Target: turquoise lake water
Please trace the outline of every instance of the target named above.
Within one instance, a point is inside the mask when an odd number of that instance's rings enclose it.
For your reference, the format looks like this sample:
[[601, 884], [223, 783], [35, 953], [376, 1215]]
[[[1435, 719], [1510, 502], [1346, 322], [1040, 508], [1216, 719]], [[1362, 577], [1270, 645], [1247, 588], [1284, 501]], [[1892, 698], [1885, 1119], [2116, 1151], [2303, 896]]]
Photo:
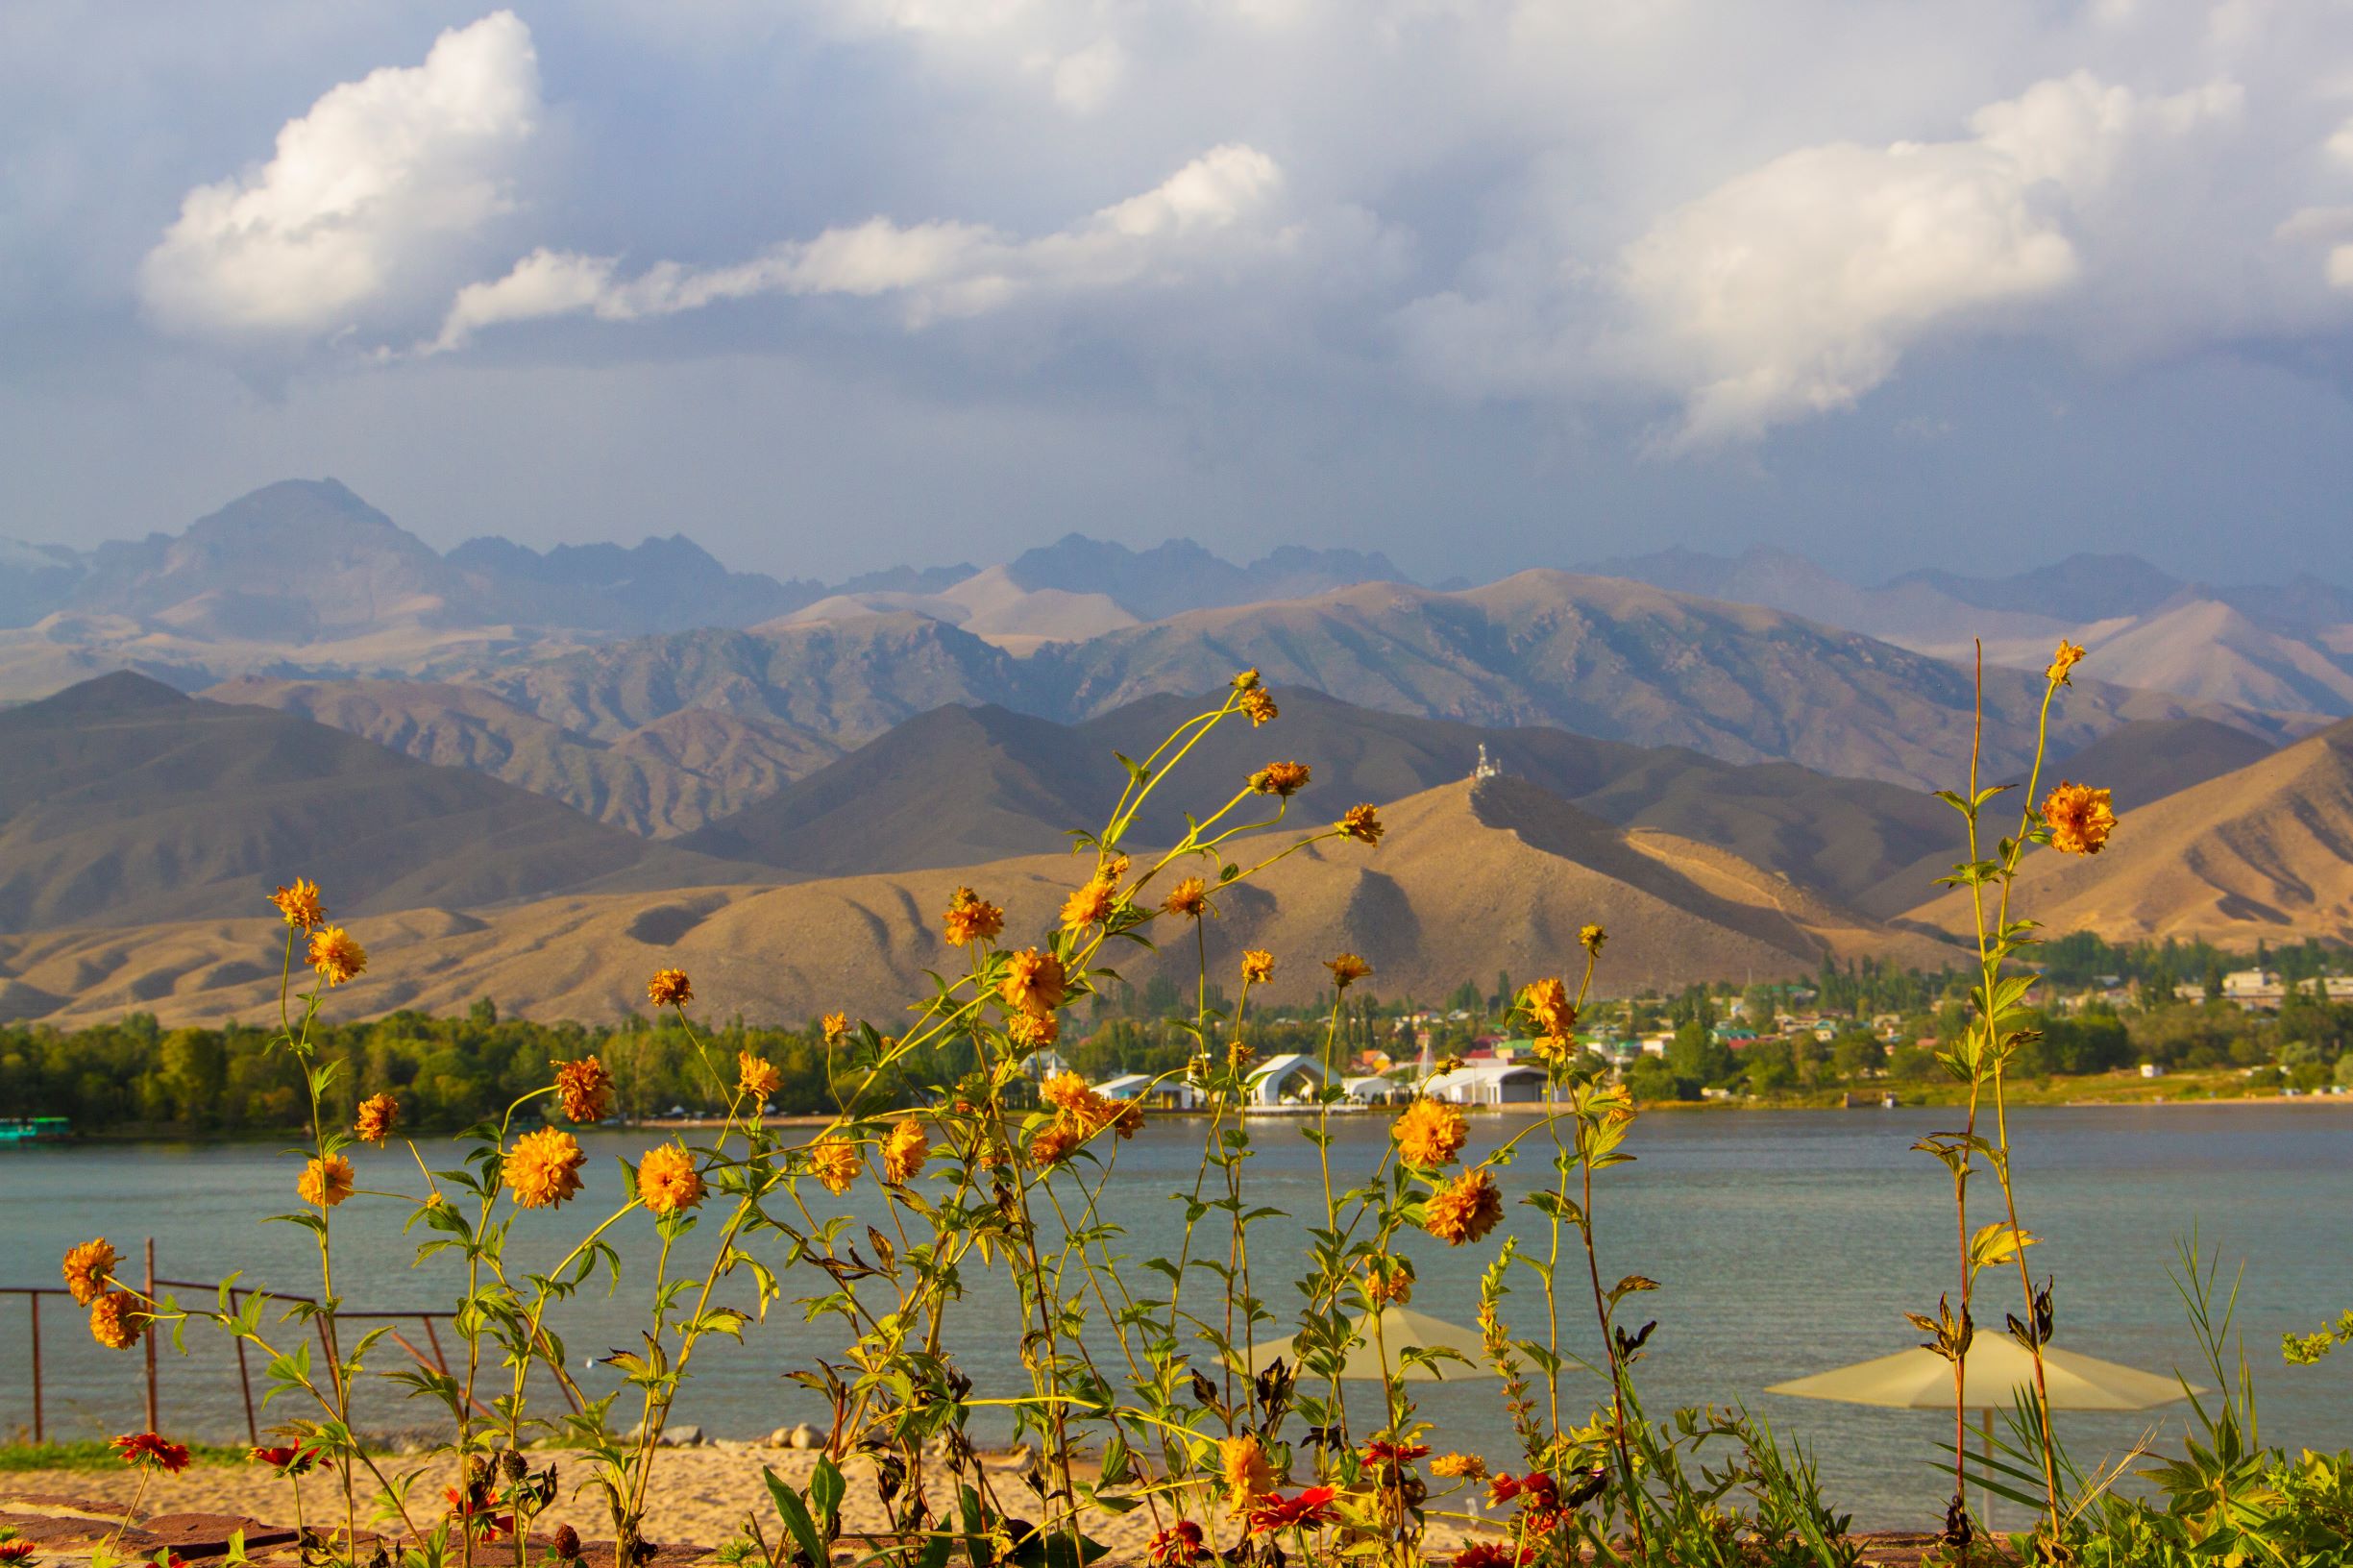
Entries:
[[[1680, 1403], [1744, 1402], [1814, 1449], [1834, 1500], [1867, 1525], [1911, 1524], [1935, 1514], [1949, 1486], [1931, 1468], [1949, 1418], [1767, 1396], [1767, 1384], [1903, 1348], [1919, 1339], [1900, 1312], [1928, 1310], [1952, 1279], [1950, 1185], [1941, 1166], [1908, 1146], [1952, 1120], [1945, 1111], [1653, 1115], [1634, 1131], [1636, 1163], [1611, 1172], [1596, 1201], [1605, 1279], [1639, 1270], [1664, 1286], [1636, 1304], [1660, 1322], [1640, 1373], [1654, 1415]], [[2340, 1106], [2035, 1109], [2014, 1116], [2023, 1223], [2041, 1237], [2036, 1272], [2056, 1275], [2060, 1345], [2163, 1373], [2195, 1354], [2167, 1267], [2194, 1224], [2229, 1274], [2245, 1265], [2239, 1320], [2261, 1394], [2264, 1435], [2292, 1447], [2353, 1447], [2353, 1358], [2301, 1370], [2281, 1364], [2280, 1333], [2314, 1328], [2353, 1304], [2353, 1112]], [[0, 1287], [54, 1284], [63, 1248], [103, 1232], [132, 1259], [152, 1234], [163, 1277], [210, 1281], [236, 1270], [291, 1291], [316, 1288], [309, 1233], [258, 1220], [282, 1206], [256, 1194], [290, 1191], [299, 1164], [266, 1146], [26, 1147], [0, 1153]], [[829, 1348], [787, 1305], [737, 1345], [716, 1340], [699, 1360], [675, 1418], [731, 1437], [826, 1415], [814, 1396], [780, 1376]], [[54, 1435], [99, 1435], [137, 1425], [142, 1379], [138, 1358], [99, 1351], [62, 1297], [42, 1311], [47, 1425]], [[447, 1307], [459, 1276], [449, 1259], [415, 1268], [394, 1206], [358, 1200], [336, 1211], [339, 1286], [353, 1308]], [[1251, 1197], [1295, 1216], [1255, 1230], [1253, 1273], [1270, 1307], [1287, 1315], [1304, 1229], [1321, 1203], [1313, 1151], [1292, 1125], [1255, 1121]], [[1192, 1180], [1202, 1123], [1159, 1122], [1120, 1151], [1110, 1209], [1134, 1261], [1171, 1251], [1182, 1216], [1166, 1196]], [[176, 1435], [237, 1440], [244, 1431], [233, 1359], [220, 1342], [192, 1330], [188, 1355], [161, 1357], [162, 1426]], [[574, 1365], [631, 1343], [653, 1254], [650, 1220], [636, 1214], [616, 1235], [628, 1269], [620, 1299], [596, 1290], [568, 1306], [561, 1326]], [[994, 1275], [972, 1281], [953, 1347], [983, 1393], [1021, 1392], [1011, 1286]], [[1420, 1389], [1445, 1444], [1511, 1458], [1492, 1382], [1452, 1382]], [[1418, 1237], [1416, 1309], [1467, 1325], [1489, 1245], [1454, 1251]], [[2064, 1415], [2062, 1433], [2084, 1458], [2120, 1448], [2156, 1425], [2161, 1445], [2180, 1424], [2176, 1412]], [[10, 1426], [29, 1426], [31, 1406], [23, 1299], [0, 1297], [0, 1404]], [[590, 1134], [592, 1198], [618, 1195], [617, 1155], [636, 1155], [650, 1135]], [[1387, 1131], [1385, 1118], [1336, 1119], [1336, 1164], [1368, 1169]], [[548, 1262], [601, 1215], [577, 1204], [519, 1233]], [[402, 1155], [361, 1149], [362, 1185], [417, 1186]], [[364, 1427], [423, 1426], [387, 1393], [363, 1409]], [[1474, 1152], [1510, 1135], [1518, 1121], [1474, 1118]], [[1507, 1191], [1540, 1180], [1542, 1163], [1525, 1159], [1507, 1174]], [[2000, 1310], [2016, 1289], [2007, 1274], [1985, 1286]], [[1507, 1223], [1533, 1239], [1536, 1216], [1515, 1206]]]

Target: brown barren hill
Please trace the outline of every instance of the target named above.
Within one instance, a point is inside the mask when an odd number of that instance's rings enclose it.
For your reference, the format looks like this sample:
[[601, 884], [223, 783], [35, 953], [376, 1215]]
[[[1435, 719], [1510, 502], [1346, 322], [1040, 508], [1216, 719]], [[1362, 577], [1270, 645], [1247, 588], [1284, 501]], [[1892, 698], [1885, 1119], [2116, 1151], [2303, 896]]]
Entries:
[[[2143, 806], [2119, 794], [2119, 825], [2103, 853], [2087, 859], [2035, 851], [2019, 882], [2017, 909], [2057, 934], [2085, 929], [2113, 941], [2201, 937], [2231, 944], [2306, 936], [2353, 941], [2353, 723], [2347, 721], [2242, 768]], [[1913, 918], [1938, 929], [1965, 930], [1970, 915], [1965, 895], [1951, 893], [1921, 907]], [[2078, 782], [2108, 782], [2071, 764], [2064, 772]]]
[[[1933, 968], [1951, 961], [1951, 948], [1831, 907], [1726, 852], [1661, 834], [1628, 834], [1523, 780], [1443, 784], [1387, 807], [1389, 833], [1378, 849], [1348, 842], [1322, 843], [1219, 894], [1206, 933], [1213, 970], [1229, 977], [1243, 947], [1267, 945], [1279, 955], [1271, 1000], [1311, 1001], [1326, 978], [1321, 961], [1350, 949], [1373, 963], [1377, 993], [1432, 996], [1502, 967], [1523, 976], [1575, 967], [1579, 927], [1597, 919], [1612, 931], [1600, 980], [1604, 991], [1810, 972], [1826, 954], [1875, 953]], [[794, 1021], [843, 1007], [890, 1031], [932, 986], [925, 971], [953, 973], [968, 962], [940, 937], [940, 916], [954, 887], [969, 884], [1008, 909], [1007, 941], [1038, 941], [1088, 864], [1067, 855], [1040, 855], [960, 869], [835, 878], [781, 887], [713, 887], [663, 894], [574, 895], [471, 913], [426, 909], [355, 923], [374, 959], [366, 983], [337, 995], [338, 1011], [454, 1010], [484, 994], [517, 1016], [603, 1021], [642, 1010], [644, 978], [658, 967], [685, 968], [708, 1008], [758, 1020]], [[236, 920], [0, 939], [0, 970], [12, 977], [0, 1010], [69, 1024], [114, 1017], [133, 1005], [175, 1023], [257, 1016], [273, 1002], [275, 978], [253, 968], [275, 957], [277, 934], [266, 920]], [[1191, 972], [1191, 942], [1162, 929], [1158, 955], [1120, 945], [1113, 960], [1129, 983]], [[1280, 829], [1238, 847], [1267, 852], [1289, 838]], [[1310, 832], [1325, 820], [1317, 813], [1291, 826]]]

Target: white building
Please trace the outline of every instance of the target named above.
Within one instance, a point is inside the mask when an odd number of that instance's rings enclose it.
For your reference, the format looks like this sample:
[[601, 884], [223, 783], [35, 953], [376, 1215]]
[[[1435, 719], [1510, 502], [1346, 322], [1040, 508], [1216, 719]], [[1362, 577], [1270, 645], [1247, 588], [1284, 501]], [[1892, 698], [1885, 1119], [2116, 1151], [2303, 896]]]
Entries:
[[1138, 1100], [1164, 1110], [1194, 1110], [1205, 1102], [1200, 1090], [1180, 1077], [1157, 1078], [1138, 1072], [1118, 1076], [1094, 1086], [1095, 1091], [1110, 1099], [1121, 1101]]
[[1248, 1081], [1249, 1103], [1268, 1106], [1311, 1101], [1329, 1079], [1326, 1070], [1315, 1057], [1298, 1053], [1288, 1053], [1273, 1057], [1254, 1067]]
[[1386, 1076], [1362, 1076], [1344, 1079], [1341, 1087], [1351, 1100], [1363, 1104], [1390, 1104], [1409, 1098], [1411, 1091], [1408, 1086]]
[[1425, 1079], [1420, 1090], [1427, 1097], [1459, 1105], [1491, 1105], [1533, 1103], [1543, 1101], [1547, 1073], [1538, 1064], [1473, 1063]]

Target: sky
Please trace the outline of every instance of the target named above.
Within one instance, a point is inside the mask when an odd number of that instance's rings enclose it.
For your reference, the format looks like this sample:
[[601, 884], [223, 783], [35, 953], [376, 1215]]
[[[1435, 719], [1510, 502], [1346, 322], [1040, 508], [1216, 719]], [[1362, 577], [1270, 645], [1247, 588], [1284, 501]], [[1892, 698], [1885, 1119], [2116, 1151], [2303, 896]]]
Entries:
[[270, 479], [332, 475], [438, 547], [488, 532], [541, 546], [683, 531], [736, 566], [829, 578], [901, 562], [996, 561], [1072, 530], [1140, 545], [1184, 534], [1238, 558], [1285, 543], [1378, 549], [1425, 581], [1681, 547], [1796, 549], [1867, 582], [1924, 565], [2003, 572], [2082, 551], [2130, 551], [2206, 580], [2353, 579], [2353, 7], [2342, 0], [1987, 0], [1921, 6], [1737, 0], [569, 0], [561, 5], [292, 0], [21, 0], [0, 15], [0, 536], [75, 544], [171, 529]]

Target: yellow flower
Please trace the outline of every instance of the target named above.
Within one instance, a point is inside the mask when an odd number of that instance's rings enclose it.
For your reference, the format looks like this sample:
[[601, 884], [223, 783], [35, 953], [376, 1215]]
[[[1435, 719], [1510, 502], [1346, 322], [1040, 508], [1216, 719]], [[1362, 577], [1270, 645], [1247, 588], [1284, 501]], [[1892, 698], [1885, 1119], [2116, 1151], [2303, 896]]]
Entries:
[[1453, 1479], [1484, 1480], [1489, 1473], [1483, 1459], [1476, 1456], [1455, 1453], [1434, 1457], [1429, 1463], [1433, 1475], [1443, 1478]]
[[2090, 855], [2100, 853], [2117, 822], [2109, 790], [2063, 782], [2048, 794], [2043, 807], [2043, 816], [2049, 828], [2051, 847], [2065, 853]]
[[1171, 915], [1198, 919], [1208, 907], [1206, 885], [1200, 877], [1187, 877], [1178, 882], [1166, 896], [1164, 907]]
[[904, 1119], [895, 1125], [884, 1142], [883, 1164], [885, 1181], [895, 1186], [904, 1186], [919, 1173], [928, 1156], [929, 1139], [923, 1127], [914, 1119]]
[[1066, 974], [1061, 961], [1051, 952], [1033, 947], [1013, 953], [998, 990], [1007, 1006], [1038, 1016], [1048, 1015], [1064, 1004], [1067, 994]]
[[1065, 1071], [1049, 1076], [1040, 1087], [1040, 1098], [1059, 1111], [1073, 1115], [1082, 1114], [1092, 1098], [1092, 1091], [1078, 1074]]
[[2062, 639], [2054, 652], [2052, 660], [2047, 671], [2047, 680], [2053, 685], [2071, 685], [2070, 674], [2072, 668], [2086, 656], [2086, 649]]
[[1467, 1139], [1467, 1127], [1461, 1113], [1453, 1107], [1432, 1099], [1416, 1099], [1392, 1126], [1392, 1136], [1402, 1159], [1417, 1166], [1434, 1167], [1453, 1164]]
[[1378, 1308], [1389, 1304], [1405, 1305], [1410, 1301], [1414, 1280], [1409, 1265], [1401, 1260], [1385, 1256], [1368, 1261], [1365, 1266], [1362, 1292], [1369, 1307]]
[[551, 1064], [556, 1069], [554, 1083], [565, 1115], [575, 1123], [590, 1123], [602, 1120], [610, 1114], [613, 1078], [596, 1055], [573, 1062]]
[[1236, 692], [1247, 692], [1259, 689], [1261, 685], [1261, 672], [1255, 668], [1248, 668], [1238, 673], [1229, 683]]
[[963, 946], [976, 940], [993, 940], [1001, 932], [1004, 917], [1000, 908], [981, 898], [969, 887], [958, 887], [952, 895], [944, 919], [945, 937], [951, 945]]
[[365, 968], [367, 956], [362, 946], [342, 928], [331, 926], [311, 933], [307, 946], [307, 963], [330, 987], [337, 986], [358, 976]]
[[352, 1194], [355, 1183], [355, 1173], [351, 1163], [341, 1155], [331, 1155], [323, 1160], [314, 1158], [308, 1161], [298, 1184], [298, 1194], [305, 1203], [324, 1208], [333, 1208]]
[[279, 909], [287, 926], [295, 930], [307, 931], [324, 924], [327, 914], [316, 884], [299, 877], [289, 886], [280, 886], [269, 900]]
[[61, 1271], [70, 1294], [77, 1305], [88, 1306], [106, 1291], [108, 1281], [120, 1260], [115, 1250], [104, 1237], [71, 1247], [63, 1256]]
[[89, 1326], [93, 1338], [104, 1347], [116, 1350], [128, 1350], [135, 1347], [152, 1321], [148, 1308], [139, 1298], [125, 1290], [109, 1290], [96, 1297], [89, 1305]]
[[1385, 831], [1373, 805], [1366, 803], [1351, 807], [1336, 825], [1342, 836], [1355, 839], [1368, 845], [1376, 846]]
[[1245, 984], [1263, 984], [1271, 980], [1274, 965], [1274, 958], [1270, 951], [1260, 949], [1249, 949], [1244, 952], [1241, 961], [1241, 975]]
[[1038, 1015], [1023, 1013], [1015, 1016], [1007, 1025], [1008, 1036], [1016, 1043], [1033, 1051], [1054, 1044], [1059, 1037], [1059, 1017], [1053, 1014]]
[[1297, 762], [1274, 762], [1250, 774], [1247, 780], [1248, 788], [1255, 793], [1269, 794], [1287, 798], [1310, 784], [1311, 766]]
[[1586, 923], [1580, 931], [1580, 944], [1590, 954], [1598, 956], [1607, 939], [1605, 929], [1598, 923]]
[[693, 1001], [693, 991], [690, 978], [682, 969], [666, 968], [655, 972], [648, 982], [647, 991], [650, 1002], [657, 1007], [683, 1006]]
[[829, 1045], [836, 1043], [849, 1032], [850, 1021], [845, 1013], [833, 1012], [824, 1016], [821, 1025], [825, 1042]]
[[519, 1208], [554, 1208], [577, 1193], [583, 1187], [578, 1172], [586, 1157], [571, 1134], [555, 1128], [545, 1128], [521, 1137], [503, 1160], [503, 1178]]
[[1231, 1509], [1236, 1512], [1246, 1511], [1253, 1502], [1272, 1492], [1275, 1487], [1275, 1478], [1262, 1444], [1256, 1435], [1245, 1434], [1219, 1439], [1218, 1443], [1220, 1471]]
[[1577, 1021], [1577, 1014], [1563, 980], [1557, 977], [1548, 977], [1530, 983], [1520, 992], [1520, 1006], [1541, 1033], [1556, 1040], [1564, 1040], [1573, 1032]]
[[646, 1153], [637, 1172], [638, 1193], [646, 1208], [659, 1215], [668, 1215], [698, 1206], [703, 1199], [706, 1188], [687, 1151], [676, 1144], [659, 1145]]
[[1254, 688], [1243, 693], [1239, 701], [1239, 708], [1250, 720], [1254, 728], [1279, 717], [1279, 706], [1262, 688]]
[[1062, 908], [1061, 922], [1065, 929], [1076, 931], [1089, 924], [1106, 919], [1115, 906], [1117, 899], [1115, 884], [1099, 873], [1070, 894]]
[[1229, 1042], [1226, 1053], [1226, 1063], [1229, 1072], [1241, 1072], [1254, 1063], [1256, 1054], [1254, 1048], [1244, 1040], [1237, 1038]]
[[739, 1052], [739, 1091], [757, 1107], [776, 1093], [781, 1085], [781, 1072], [773, 1064], [749, 1052]]
[[1035, 1164], [1042, 1166], [1051, 1166], [1062, 1163], [1084, 1141], [1087, 1136], [1083, 1128], [1074, 1123], [1058, 1119], [1034, 1137], [1029, 1146], [1030, 1157]]
[[808, 1155], [811, 1170], [830, 1192], [839, 1195], [848, 1191], [864, 1168], [864, 1156], [858, 1143], [835, 1137], [825, 1137], [812, 1145]]
[[1503, 1208], [1500, 1192], [1488, 1172], [1483, 1167], [1463, 1173], [1428, 1199], [1425, 1226], [1429, 1233], [1454, 1246], [1480, 1239], [1491, 1231], [1502, 1217]]
[[380, 1092], [361, 1102], [356, 1109], [355, 1134], [363, 1140], [380, 1146], [394, 1131], [399, 1118], [399, 1103], [389, 1092]]
[[1332, 972], [1336, 989], [1344, 990], [1355, 981], [1366, 977], [1373, 972], [1371, 968], [1362, 958], [1353, 953], [1344, 952], [1333, 959], [1325, 962], [1325, 967]]

